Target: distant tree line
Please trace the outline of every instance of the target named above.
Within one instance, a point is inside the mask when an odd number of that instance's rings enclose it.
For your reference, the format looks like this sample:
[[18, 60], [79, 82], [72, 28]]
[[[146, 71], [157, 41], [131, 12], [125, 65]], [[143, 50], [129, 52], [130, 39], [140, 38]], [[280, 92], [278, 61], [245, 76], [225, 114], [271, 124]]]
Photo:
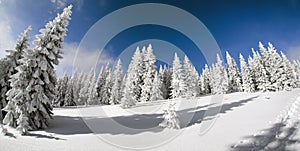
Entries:
[[97, 77], [93, 68], [88, 74], [84, 73], [79, 74], [76, 70], [70, 77], [66, 74], [59, 80], [56, 89], [57, 93], [56, 98], [52, 104], [56, 106], [94, 105], [101, 104], [121, 104], [122, 107], [127, 108], [133, 106], [138, 102], [142, 102], [153, 101], [161, 99], [186, 98], [191, 98], [211, 94], [222, 94], [236, 92], [279, 91], [284, 90], [288, 91], [292, 89], [300, 86], [300, 65], [299, 61], [290, 62], [283, 52], [278, 53], [274, 46], [269, 42], [267, 48], [259, 41], [259, 51], [252, 49], [253, 55], [248, 57], [248, 61], [246, 61], [241, 53], [239, 58], [240, 64], [240, 69], [234, 58], [226, 51], [226, 62], [225, 64], [217, 53], [217, 62], [210, 67], [206, 64], [200, 75], [186, 55], [182, 63], [177, 54], [175, 52], [173, 63], [171, 67], [166, 65], [157, 68], [155, 64], [156, 60], [151, 44], [147, 47], [143, 47], [141, 51], [138, 46], [133, 56], [126, 74], [123, 73], [121, 60], [118, 60], [113, 71], [109, 64], [102, 68]]

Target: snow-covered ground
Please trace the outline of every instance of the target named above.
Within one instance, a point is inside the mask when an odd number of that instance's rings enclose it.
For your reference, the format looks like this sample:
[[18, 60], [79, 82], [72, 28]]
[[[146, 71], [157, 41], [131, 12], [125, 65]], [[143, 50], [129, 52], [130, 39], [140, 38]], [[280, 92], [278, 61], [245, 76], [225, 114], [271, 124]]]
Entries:
[[[29, 136], [18, 136], [14, 129], [8, 128], [9, 132], [8, 136], [0, 136], [0, 151], [13, 150], [31, 151], [56, 150], [103, 150], [107, 151], [112, 150], [135, 150], [139, 149], [172, 151], [183, 150], [195, 151], [204, 150], [214, 151], [229, 150], [250, 150], [254, 148], [258, 150], [269, 148], [273, 149], [279, 146], [280, 150], [289, 149], [300, 149], [300, 134], [295, 125], [295, 121], [299, 120], [300, 100], [300, 89], [296, 89], [290, 92], [250, 93], [239, 93], [227, 94], [221, 97], [224, 105], [220, 106], [220, 101], [208, 96], [190, 100], [175, 100], [181, 129], [163, 129], [158, 126], [162, 119], [163, 110], [167, 104], [166, 100], [159, 101], [148, 103], [140, 103], [134, 108], [124, 110], [117, 105], [111, 106], [93, 106], [73, 108], [58, 108], [54, 109], [54, 116], [50, 123], [50, 127], [44, 131], [32, 131]], [[280, 123], [280, 119], [289, 115], [287, 123], [292, 123], [287, 126]]]

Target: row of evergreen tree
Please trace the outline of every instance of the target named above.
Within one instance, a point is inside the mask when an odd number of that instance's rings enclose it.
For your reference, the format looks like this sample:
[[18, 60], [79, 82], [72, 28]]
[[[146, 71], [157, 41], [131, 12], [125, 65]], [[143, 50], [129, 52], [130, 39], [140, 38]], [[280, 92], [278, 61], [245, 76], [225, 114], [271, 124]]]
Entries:
[[72, 11], [71, 12], [72, 5], [64, 9], [63, 13], [57, 15], [57, 17], [52, 21], [48, 22], [45, 26], [45, 28], [40, 30], [40, 34], [35, 36], [37, 40], [33, 41], [34, 48], [30, 49], [29, 46], [29, 34], [32, 27], [28, 27], [20, 36], [17, 42], [14, 50], [8, 50], [8, 55], [4, 58], [0, 59], [0, 93], [1, 91], [0, 100], [0, 130], [4, 131], [2, 128], [2, 123], [16, 128], [22, 134], [27, 134], [28, 130], [41, 129], [48, 127], [48, 121], [51, 117], [52, 113], [52, 101], [56, 96], [55, 88], [57, 83], [56, 73], [54, 67], [59, 64], [59, 60], [62, 58], [61, 53], [62, 44], [64, 40]]
[[210, 67], [206, 64], [200, 75], [187, 56], [184, 57], [183, 64], [175, 52], [174, 60], [172, 67], [166, 66], [160, 66], [159, 71], [155, 65], [156, 59], [151, 44], [147, 48], [143, 47], [141, 51], [138, 46], [128, 67], [127, 75], [123, 73], [121, 60], [118, 60], [113, 71], [109, 64], [102, 68], [96, 80], [95, 72], [93, 68], [89, 74], [83, 73], [79, 75], [77, 71], [70, 77], [66, 74], [60, 79], [56, 88], [58, 93], [53, 104], [57, 106], [107, 104], [121, 104], [125, 108], [133, 106], [138, 102], [143, 102], [174, 98], [193, 98], [201, 95], [214, 94], [220, 94], [236, 92], [277, 91], [282, 90], [289, 90], [300, 86], [300, 64], [298, 60], [291, 63], [283, 52], [278, 53], [272, 44], [269, 42], [267, 48], [259, 41], [259, 52], [252, 49], [253, 55], [248, 57], [248, 64], [240, 53], [240, 69], [234, 58], [226, 51], [226, 65], [217, 54], [217, 62]]

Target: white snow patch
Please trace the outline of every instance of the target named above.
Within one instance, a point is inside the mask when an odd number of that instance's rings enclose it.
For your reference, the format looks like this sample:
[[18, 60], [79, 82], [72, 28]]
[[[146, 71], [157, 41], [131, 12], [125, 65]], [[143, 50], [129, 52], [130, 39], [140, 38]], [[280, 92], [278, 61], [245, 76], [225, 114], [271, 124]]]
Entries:
[[[179, 130], [173, 129], [162, 129], [157, 126], [162, 120], [162, 115], [166, 100], [150, 103], [138, 103], [136, 108], [128, 109], [124, 110], [117, 105], [107, 106], [97, 106], [58, 108], [54, 108], [54, 119], [50, 121], [50, 127], [43, 131], [32, 131], [30, 136], [22, 136], [17, 134], [14, 129], [8, 127], [8, 136], [0, 136], [0, 147], [2, 151], [11, 150], [29, 150], [33, 151], [48, 150], [103, 150], [107, 151], [132, 149], [165, 150], [169, 151], [186, 150], [193, 151], [206, 150], [215, 151], [240, 149], [241, 143], [244, 145], [250, 144], [257, 145], [268, 142], [270, 140], [258, 141], [261, 136], [268, 136], [272, 132], [276, 132], [276, 127], [270, 130], [270, 126], [269, 121], [276, 121], [277, 118], [285, 117], [289, 110], [289, 106], [294, 106], [290, 115], [292, 115], [299, 120], [299, 116], [295, 113], [299, 110], [299, 97], [296, 102], [292, 97], [297, 97], [300, 92], [300, 88], [289, 92], [282, 92], [270, 93], [271, 99], [266, 101], [263, 93], [240, 93], [226, 94], [222, 106], [220, 112], [215, 115], [203, 118], [204, 112], [216, 106], [210, 103], [210, 96], [201, 97], [187, 101], [182, 99], [174, 100], [178, 105], [176, 108], [181, 125]], [[217, 115], [217, 119], [207, 132], [200, 135], [200, 127], [204, 120], [207, 121], [213, 120]], [[276, 141], [272, 141], [262, 149], [271, 148], [281, 143]], [[286, 137], [290, 133], [278, 133], [278, 139]], [[300, 145], [294, 144], [288, 148], [296, 149]], [[299, 131], [294, 139], [299, 138]], [[251, 136], [255, 139], [246, 139]], [[155, 106], [153, 112], [151, 106]], [[288, 130], [288, 126], [283, 129]], [[147, 111], [143, 113], [143, 109]], [[93, 133], [90, 128], [95, 131]], [[238, 142], [234, 144], [231, 143]]]

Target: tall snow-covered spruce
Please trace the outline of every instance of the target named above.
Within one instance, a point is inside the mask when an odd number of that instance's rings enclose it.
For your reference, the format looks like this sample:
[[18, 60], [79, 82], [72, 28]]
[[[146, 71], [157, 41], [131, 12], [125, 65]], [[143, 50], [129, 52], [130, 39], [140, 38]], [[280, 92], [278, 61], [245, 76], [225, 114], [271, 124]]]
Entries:
[[140, 51], [139, 47], [138, 46], [128, 67], [127, 73], [124, 90], [123, 91], [123, 96], [121, 100], [121, 107], [126, 108], [132, 107], [133, 106], [140, 100], [141, 94], [142, 79], [142, 75], [141, 70], [142, 72], [142, 67], [141, 65], [143, 60], [142, 59], [142, 54]]
[[242, 54], [240, 54], [240, 61], [241, 71], [242, 81], [242, 85], [241, 90], [243, 90], [245, 92], [254, 92], [255, 90], [254, 84], [251, 75], [249, 68], [247, 65], [247, 64]]
[[110, 65], [108, 62], [104, 69], [102, 68], [99, 74], [96, 86], [96, 93], [99, 100], [101, 104], [109, 104], [110, 101], [109, 101], [111, 94], [112, 83], [111, 78], [111, 70]]
[[173, 69], [172, 75], [171, 88], [171, 97], [174, 98], [180, 98], [184, 97], [184, 91], [186, 90], [186, 86], [185, 84], [183, 72], [182, 65], [178, 56], [176, 52], [174, 55], [173, 65], [172, 69]]
[[143, 60], [143, 61], [145, 65], [145, 73], [143, 73], [143, 81], [141, 97], [141, 101], [144, 102], [149, 101], [153, 94], [153, 84], [156, 72], [156, 64], [155, 66], [156, 59], [155, 54], [154, 56], [152, 46], [150, 43], [146, 50], [142, 51], [143, 55], [144, 55]]
[[227, 67], [228, 79], [228, 91], [229, 93], [233, 92], [237, 92], [240, 91], [241, 85], [241, 76], [237, 65], [236, 62], [231, 56], [227, 50], [226, 52]]
[[155, 72], [154, 81], [153, 80], [152, 90], [151, 94], [150, 101], [154, 101], [159, 100], [163, 98], [162, 95], [162, 93], [160, 87], [161, 83], [160, 85], [160, 80], [158, 76], [158, 74], [159, 73]]
[[162, 94], [163, 99], [167, 99], [171, 98], [171, 86], [172, 72], [171, 68], [166, 66], [167, 65], [162, 66], [164, 67], [160, 66], [159, 73], [160, 83], [159, 81], [160, 85], [160, 89]]
[[88, 105], [88, 100], [90, 87], [91, 87], [95, 72], [93, 68], [92, 68], [89, 73], [86, 77], [84, 81], [83, 80], [83, 84], [82, 88], [79, 93], [79, 101], [78, 99], [79, 104], [84, 105]]
[[202, 71], [202, 75], [201, 73], [202, 78], [201, 79], [202, 81], [201, 90], [203, 94], [210, 94], [212, 92], [212, 88], [211, 84], [212, 78], [210, 70], [207, 64], [205, 64], [205, 68]]
[[16, 105], [16, 111], [18, 114], [9, 120], [13, 123], [17, 122], [17, 128], [22, 134], [26, 134], [28, 129], [42, 129], [47, 127], [49, 123], [48, 121], [51, 117], [52, 111], [51, 101], [55, 98], [55, 86], [57, 82], [54, 66], [59, 64], [59, 59], [62, 58], [61, 54], [62, 54], [61, 50], [64, 37], [66, 33], [70, 18], [72, 5], [65, 8], [62, 14], [58, 14], [54, 20], [46, 24], [45, 28], [40, 30], [41, 34], [37, 35], [36, 40], [32, 43], [36, 46], [31, 50], [25, 50], [24, 54], [24, 58], [20, 59], [20, 65], [16, 68], [18, 72], [11, 76], [11, 83], [12, 89], [7, 94], [9, 102]]
[[96, 101], [96, 74], [94, 70], [92, 73], [91, 71], [92, 76], [91, 74], [89, 81], [90, 79], [89, 83], [90, 83], [88, 88], [87, 95], [87, 104], [97, 104], [95, 103]]
[[213, 77], [211, 81], [212, 89], [212, 93], [215, 94], [225, 94], [227, 92], [228, 88], [228, 79], [227, 72], [224, 68], [222, 61], [218, 53], [217, 55], [217, 62], [212, 68], [212, 75]]
[[280, 78], [280, 82], [279, 86], [280, 88], [278, 89], [283, 90], [291, 90], [292, 88], [296, 88], [296, 76], [294, 75], [293, 68], [291, 63], [283, 52], [281, 50], [282, 64], [283, 68], [282, 69], [282, 76]]
[[[6, 57], [7, 58], [2, 59], [0, 63], [1, 63], [0, 84], [0, 109], [3, 109], [7, 104], [8, 100], [6, 97], [6, 93], [11, 89], [10, 82], [9, 80], [11, 75], [15, 74], [17, 71], [15, 68], [21, 64], [17, 61], [20, 59], [21, 59], [25, 50], [28, 49], [29, 45], [29, 34], [32, 29], [31, 30], [31, 26], [29, 26], [19, 37], [19, 39], [18, 39], [14, 50], [7, 50], [8, 54]], [[0, 123], [2, 123], [2, 118], [3, 120], [2, 113], [2, 112], [1, 111]], [[3, 110], [7, 110], [9, 108], [7, 108]]]
[[52, 102], [52, 105], [56, 107], [60, 106], [64, 106], [65, 104], [66, 94], [68, 86], [68, 84], [70, 80], [67, 74], [68, 73], [64, 73], [64, 76], [61, 78], [57, 80], [56, 89], [56, 94], [55, 98]]
[[119, 104], [121, 100], [123, 91], [122, 93], [123, 88], [122, 90], [123, 82], [123, 76], [124, 76], [123, 74], [122, 63], [120, 59], [119, 59], [116, 64], [114, 69], [112, 81], [113, 84], [111, 92], [110, 100], [110, 104]]
[[185, 87], [184, 92], [183, 92], [185, 97], [188, 98], [196, 97], [199, 93], [198, 86], [198, 82], [199, 78], [198, 73], [193, 65], [190, 61], [186, 55], [184, 58], [183, 70], [184, 69], [184, 79]]

